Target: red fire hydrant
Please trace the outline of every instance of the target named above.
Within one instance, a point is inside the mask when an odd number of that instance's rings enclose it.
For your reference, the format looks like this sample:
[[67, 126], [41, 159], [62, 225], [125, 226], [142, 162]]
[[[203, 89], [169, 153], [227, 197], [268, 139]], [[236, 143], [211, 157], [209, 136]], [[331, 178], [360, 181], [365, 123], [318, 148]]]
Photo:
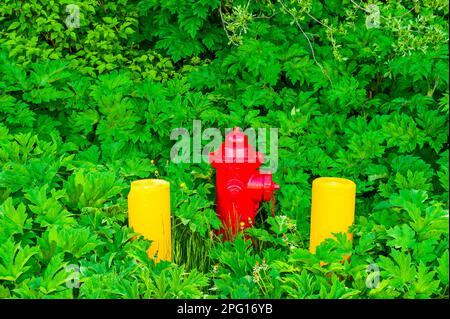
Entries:
[[279, 185], [273, 182], [271, 172], [262, 172], [258, 169], [264, 161], [264, 155], [254, 150], [253, 146], [249, 144], [248, 137], [238, 128], [236, 128], [225, 137], [225, 142], [221, 144], [218, 150], [210, 153], [209, 158], [211, 164], [216, 170], [216, 211], [223, 224], [221, 232], [225, 235], [225, 239], [233, 239], [237, 231], [252, 226], [261, 201], [269, 201], [273, 196], [274, 191], [279, 189]]

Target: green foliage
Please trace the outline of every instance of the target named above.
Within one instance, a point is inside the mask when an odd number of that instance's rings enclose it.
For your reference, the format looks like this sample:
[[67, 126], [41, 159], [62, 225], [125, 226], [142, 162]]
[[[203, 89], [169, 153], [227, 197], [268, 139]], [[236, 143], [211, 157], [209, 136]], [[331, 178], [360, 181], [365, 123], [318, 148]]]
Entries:
[[[143, 18], [144, 10], [139, 10], [140, 1], [132, 0], [114, 2], [110, 1], [100, 4], [96, 1], [90, 0], [74, 1], [13, 1], [7, 0], [0, 10], [1, 37], [0, 44], [5, 44], [10, 50], [10, 56], [18, 57], [18, 63], [26, 65], [38, 59], [46, 61], [51, 60], [65, 59], [73, 67], [84, 73], [91, 74], [102, 73], [122, 67], [129, 67], [134, 73], [136, 77], [147, 77], [160, 80], [173, 76], [173, 65], [169, 59], [149, 48], [147, 44], [143, 42], [143, 48], [139, 51], [136, 45], [146, 39], [144, 34], [140, 33], [138, 20]], [[66, 9], [71, 3], [79, 7], [79, 28], [70, 27], [66, 26], [66, 19], [72, 14]], [[145, 46], [148, 50], [142, 50]]]
[[0, 253], [1, 259], [0, 278], [1, 280], [10, 281], [14, 282], [18, 280], [20, 276], [30, 269], [30, 266], [25, 266], [33, 255], [37, 253], [37, 247], [32, 248], [28, 246], [22, 248], [19, 243], [15, 244], [14, 240], [10, 238], [3, 243], [1, 247]]
[[[67, 1], [4, 1], [0, 13], [0, 298], [449, 298], [449, 225], [448, 2], [439, 0], [369, 2], [380, 7], [380, 26], [369, 29], [366, 25], [366, 4], [346, 0], [326, 1], [215, 1], [197, 0], [175, 1], [137, 0], [74, 2], [80, 9], [80, 28], [70, 28], [65, 25]], [[273, 177], [281, 186], [271, 215], [272, 203], [263, 203], [253, 227], [238, 235], [233, 242], [222, 242], [216, 232], [221, 224], [214, 211], [214, 174], [209, 164], [175, 164], [170, 162], [171, 130], [182, 127], [192, 132], [192, 120], [201, 120], [203, 127], [279, 128], [278, 168]], [[145, 253], [152, 243], [137, 236], [127, 225], [127, 195], [129, 182], [141, 178], [162, 178], [171, 182], [173, 261], [155, 264]], [[356, 215], [351, 242], [344, 233], [322, 242], [314, 255], [308, 251], [311, 181], [318, 176], [337, 176], [352, 179], [357, 185]]]

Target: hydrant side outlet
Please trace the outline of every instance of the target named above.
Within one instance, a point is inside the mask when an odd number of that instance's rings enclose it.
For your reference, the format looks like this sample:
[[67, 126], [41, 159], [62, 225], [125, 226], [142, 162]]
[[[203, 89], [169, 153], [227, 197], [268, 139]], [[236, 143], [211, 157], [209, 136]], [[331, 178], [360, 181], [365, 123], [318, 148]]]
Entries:
[[225, 239], [232, 239], [238, 231], [252, 226], [261, 201], [269, 201], [273, 196], [275, 190], [279, 189], [279, 185], [273, 182], [271, 172], [262, 172], [258, 169], [264, 161], [264, 154], [255, 151], [252, 145], [248, 141], [248, 137], [238, 128], [236, 128], [225, 137], [225, 142], [215, 151], [209, 154], [210, 163], [216, 170], [216, 211], [218, 216], [221, 220], [223, 226], [220, 232], [225, 235]]

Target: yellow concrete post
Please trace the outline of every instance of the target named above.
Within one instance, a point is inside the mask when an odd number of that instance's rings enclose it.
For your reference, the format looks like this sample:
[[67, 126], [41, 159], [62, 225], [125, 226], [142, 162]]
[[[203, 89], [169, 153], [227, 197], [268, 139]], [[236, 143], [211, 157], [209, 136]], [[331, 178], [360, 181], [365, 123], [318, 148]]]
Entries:
[[170, 198], [170, 183], [166, 181], [158, 179], [143, 179], [132, 182], [130, 192], [128, 196], [128, 213], [129, 225], [136, 232], [143, 235], [144, 239], [145, 238], [153, 241], [148, 251], [148, 255], [156, 261], [162, 260], [171, 261], [172, 257], [171, 238]]
[[352, 240], [352, 235], [348, 232], [349, 228], [354, 222], [355, 202], [356, 194], [356, 184], [352, 181], [347, 179], [331, 177], [321, 177], [314, 180], [312, 186], [312, 197], [310, 235], [310, 252], [315, 253], [317, 247], [323, 241], [328, 238], [333, 238], [332, 233], [347, 233], [350, 240]]

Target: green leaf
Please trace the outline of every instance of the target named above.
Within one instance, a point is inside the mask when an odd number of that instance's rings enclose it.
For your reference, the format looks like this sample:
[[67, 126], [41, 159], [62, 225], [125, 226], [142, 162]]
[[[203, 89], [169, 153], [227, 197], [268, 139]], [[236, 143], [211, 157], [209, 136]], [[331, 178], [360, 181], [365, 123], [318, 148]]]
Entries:
[[58, 200], [65, 196], [64, 190], [58, 191], [52, 189], [50, 198], [47, 197], [47, 193], [48, 185], [46, 184], [39, 189], [37, 188], [28, 190], [24, 197], [29, 200], [31, 204], [29, 206], [30, 210], [36, 215], [35, 221], [43, 227], [48, 227], [54, 225], [70, 225], [75, 223], [75, 221], [67, 210], [65, 210]]
[[30, 266], [26, 266], [31, 257], [37, 253], [38, 249], [37, 247], [31, 247], [27, 246], [24, 248], [21, 247], [20, 243], [15, 243], [13, 239], [14, 238], [10, 238], [0, 244], [0, 280], [12, 281], [16, 281], [25, 273], [30, 269]]
[[406, 224], [401, 225], [403, 226], [398, 226], [398, 225], [391, 229], [387, 230], [387, 234], [394, 239], [388, 241], [387, 244], [395, 248], [400, 248], [403, 250], [407, 250], [413, 248], [416, 242], [415, 237], [415, 232]]
[[413, 251], [413, 255], [414, 259], [418, 262], [420, 261], [426, 263], [430, 262], [434, 262], [436, 259], [436, 255], [435, 248], [437, 244], [437, 240], [432, 238], [430, 239], [424, 240], [417, 243], [416, 244]]
[[0, 228], [2, 231], [0, 238], [5, 239], [9, 238], [15, 234], [23, 234], [24, 230], [31, 228], [31, 222], [28, 218], [25, 205], [22, 203], [19, 204], [17, 208], [18, 209], [14, 208], [12, 198], [8, 198], [0, 207]]
[[41, 252], [40, 254], [42, 259], [47, 262], [51, 259], [53, 255], [63, 251], [71, 254], [78, 259], [91, 252], [99, 246], [103, 244], [96, 235], [92, 233], [90, 229], [85, 227], [73, 228], [66, 228], [59, 226], [52, 226], [42, 234], [42, 235], [37, 241], [40, 247]]
[[361, 293], [357, 290], [351, 289], [346, 287], [342, 282], [340, 282], [336, 275], [333, 274], [332, 277], [331, 282], [331, 286], [328, 291], [327, 286], [323, 285], [321, 286], [319, 294], [320, 298], [329, 299], [350, 299], [359, 295]]
[[426, 267], [424, 263], [420, 262], [418, 267], [417, 276], [417, 280], [413, 283], [406, 296], [409, 297], [411, 293], [414, 294], [410, 297], [419, 298], [429, 298], [435, 292], [439, 285], [439, 281], [433, 280], [436, 274], [436, 272]]
[[9, 299], [11, 298], [11, 294], [9, 289], [1, 285], [0, 286], [0, 299]]
[[406, 114], [402, 113], [401, 115], [395, 114], [391, 117], [388, 123], [383, 127], [383, 131], [388, 143], [387, 144], [388, 147], [392, 147], [397, 146], [400, 152], [410, 152], [414, 151], [417, 146], [422, 147], [425, 141], [425, 135], [417, 126], [413, 119]]
[[64, 188], [66, 192], [66, 195], [63, 200], [73, 209], [80, 209], [86, 207], [99, 207], [107, 201], [121, 192], [126, 187], [121, 182], [121, 180], [116, 180], [114, 172], [94, 172], [86, 171], [81, 169], [72, 174], [64, 184]]
[[403, 290], [412, 283], [416, 275], [416, 268], [412, 265], [411, 261], [411, 257], [409, 253], [392, 250], [390, 256], [392, 256], [392, 259], [387, 257], [381, 256], [379, 264], [380, 268], [384, 270], [381, 274], [382, 278], [387, 278], [391, 279], [390, 282], [393, 286], [401, 290]]
[[442, 284], [448, 288], [449, 282], [449, 252], [447, 249], [442, 256], [438, 258], [439, 264], [439, 266], [435, 268], [439, 278], [441, 280]]
[[67, 282], [68, 278], [68, 274], [65, 269], [66, 264], [64, 261], [64, 257], [63, 253], [61, 253], [56, 255], [52, 256], [51, 260], [45, 268], [42, 278], [40, 289], [44, 294], [49, 294], [58, 291], [63, 290], [68, 288], [63, 285]]

